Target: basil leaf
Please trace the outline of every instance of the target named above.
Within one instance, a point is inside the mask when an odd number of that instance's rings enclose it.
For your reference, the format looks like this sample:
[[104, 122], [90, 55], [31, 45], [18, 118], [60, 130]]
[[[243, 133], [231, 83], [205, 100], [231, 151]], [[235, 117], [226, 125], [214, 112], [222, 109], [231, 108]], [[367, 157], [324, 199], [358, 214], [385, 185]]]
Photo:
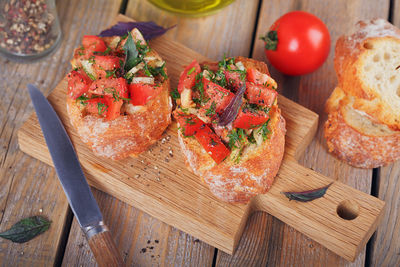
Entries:
[[21, 243], [27, 242], [35, 237], [48, 230], [50, 226], [51, 222], [45, 218], [41, 216], [35, 216], [27, 218], [21, 220], [15, 224], [8, 230], [4, 232], [0, 233], [0, 237], [11, 240], [12, 242]]
[[283, 192], [284, 195], [290, 200], [294, 200], [302, 202], [307, 202], [320, 198], [324, 196], [327, 190], [332, 184], [333, 182], [324, 187], [312, 190], [305, 191], [299, 192]]
[[242, 99], [244, 93], [246, 89], [246, 86], [244, 82], [243, 84], [238, 90], [238, 91], [226, 108], [220, 117], [218, 123], [218, 125], [222, 126], [226, 126], [227, 125], [235, 119], [238, 113], [243, 100]]
[[125, 52], [125, 59], [124, 70], [127, 71], [128, 71], [139, 63], [141, 60], [139, 57], [139, 53], [136, 47], [136, 45], [133, 39], [131, 34], [129, 32], [128, 37], [126, 43], [125, 43], [123, 48]]

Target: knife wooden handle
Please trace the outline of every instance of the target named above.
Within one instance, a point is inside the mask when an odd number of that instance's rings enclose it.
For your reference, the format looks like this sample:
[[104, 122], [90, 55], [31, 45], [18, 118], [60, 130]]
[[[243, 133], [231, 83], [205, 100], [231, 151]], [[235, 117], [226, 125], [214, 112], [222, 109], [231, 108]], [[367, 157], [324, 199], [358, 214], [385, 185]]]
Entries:
[[109, 231], [106, 231], [96, 234], [89, 239], [88, 240], [89, 245], [97, 262], [100, 267], [105, 267], [124, 266], [123, 260], [120, 255]]

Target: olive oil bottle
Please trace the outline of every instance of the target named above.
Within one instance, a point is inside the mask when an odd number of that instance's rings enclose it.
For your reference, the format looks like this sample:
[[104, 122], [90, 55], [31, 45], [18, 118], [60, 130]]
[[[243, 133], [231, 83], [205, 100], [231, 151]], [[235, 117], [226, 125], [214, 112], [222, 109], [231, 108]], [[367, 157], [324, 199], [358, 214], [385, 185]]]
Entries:
[[183, 16], [194, 17], [198, 17], [208, 15], [214, 13], [233, 2], [235, 0], [149, 0], [149, 2], [160, 8]]

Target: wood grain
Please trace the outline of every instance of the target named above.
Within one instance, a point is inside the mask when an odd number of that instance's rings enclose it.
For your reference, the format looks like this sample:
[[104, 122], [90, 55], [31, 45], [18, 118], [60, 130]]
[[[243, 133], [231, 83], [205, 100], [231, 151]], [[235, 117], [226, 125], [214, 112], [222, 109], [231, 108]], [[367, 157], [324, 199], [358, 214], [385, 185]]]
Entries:
[[95, 258], [97, 263], [101, 267], [120, 267], [124, 266], [123, 261], [120, 255], [120, 251], [117, 248], [114, 242], [112, 235], [109, 231], [105, 231], [95, 235], [88, 240], [88, 243]]
[[[311, 140], [316, 130], [317, 116], [299, 105], [283, 97], [279, 97], [278, 101], [287, 124], [285, 155], [274, 185], [267, 194], [257, 196], [247, 205], [233, 205], [216, 200], [197, 176], [186, 170], [182, 155], [178, 154], [166, 164], [161, 151], [179, 150], [175, 122], [167, 129], [166, 134], [171, 136], [169, 144], [158, 144], [160, 153], [150, 153], [134, 159], [128, 159], [116, 162], [97, 158], [95, 164], [92, 152], [82, 143], [69, 123], [65, 105], [66, 80], [64, 79], [56, 88], [49, 98], [71, 137], [89, 182], [94, 186], [124, 201], [137, 207], [161, 220], [195, 236], [208, 243], [229, 253], [234, 251], [248, 216], [253, 210], [266, 211], [294, 227], [348, 260], [353, 260], [376, 228], [384, 203], [340, 183], [334, 183], [324, 198], [314, 201], [312, 205], [291, 203], [280, 193], [284, 191], [298, 191], [321, 187], [330, 183], [329, 179], [297, 164], [295, 157], [299, 156]], [[19, 132], [19, 142], [22, 150], [37, 157], [47, 163], [51, 163], [47, 148], [38, 127], [36, 116], [32, 116]], [[166, 61], [167, 66], [183, 66], [195, 58], [201, 61], [202, 56], [193, 51], [178, 44], [164, 36], [153, 41], [152, 46]], [[355, 220], [347, 221], [340, 218], [336, 211], [340, 202], [351, 199], [357, 203], [359, 211]], [[136, 179], [131, 179], [131, 175], [143, 171], [141, 166], [136, 165], [138, 160], [151, 162], [153, 166], [152, 170], [144, 170], [143, 176], [152, 177], [159, 182], [146, 185]], [[168, 72], [173, 84], [179, 79], [180, 68], [170, 68]], [[183, 169], [178, 175], [171, 167]], [[215, 213], [220, 217], [215, 221]], [[161, 174], [166, 178], [160, 179]], [[194, 199], [197, 204], [193, 205]]]
[[257, 0], [237, 0], [222, 10], [213, 15], [196, 19], [180, 17], [157, 8], [147, 1], [137, 0], [129, 0], [127, 8], [126, 15], [140, 21], [152, 20], [161, 25], [166, 26], [177, 25], [174, 29], [170, 30], [166, 35], [172, 39], [186, 46], [211, 59], [216, 60], [221, 59], [224, 54], [238, 56], [249, 56], [256, 17], [259, 1]]
[[[279, 17], [290, 10], [303, 10], [311, 12], [321, 18], [327, 25], [331, 35], [331, 51], [328, 59], [322, 67], [314, 73], [298, 77], [291, 77], [280, 74], [273, 66], [271, 70], [273, 77], [278, 79], [281, 92], [285, 95], [312, 109], [320, 115], [320, 124], [326, 120], [326, 116], [323, 111], [323, 105], [336, 83], [336, 79], [333, 67], [333, 52], [336, 39], [354, 24], [358, 19], [377, 17], [387, 17], [389, 4], [387, 0], [378, 2], [369, 1], [263, 1], [256, 37], [264, 34], [272, 23]], [[279, 261], [281, 265], [333, 265], [337, 266], [352, 265], [333, 254], [328, 252], [313, 241], [289, 227], [278, 222], [273, 225], [274, 231], [279, 231], [283, 237], [282, 244], [282, 249], [273, 254], [280, 258], [273, 261]], [[326, 152], [325, 141], [322, 136], [322, 131], [318, 131], [315, 139], [307, 149], [301, 161], [304, 165], [324, 174], [364, 191], [370, 192], [372, 172], [368, 170], [361, 170], [350, 167], [336, 160]], [[262, 41], [256, 40], [253, 52], [253, 57], [265, 60]], [[353, 265], [358, 266], [364, 264], [365, 254], [359, 256]]]
[[[369, 257], [371, 266], [400, 266], [400, 210], [400, 162], [396, 162], [396, 163], [380, 168], [378, 172], [377, 183], [378, 188], [376, 190], [378, 197], [387, 203], [386, 211], [381, 225], [377, 230], [371, 242], [371, 254]], [[396, 0], [394, 3], [392, 13], [393, 24], [398, 27], [400, 27], [400, 1]]]
[[105, 7], [107, 11], [102, 11], [105, 16], [98, 18], [94, 21], [92, 16], [77, 15], [84, 10], [85, 3], [78, 1], [59, 1], [57, 8], [61, 23], [64, 37], [60, 46], [55, 53], [39, 61], [29, 64], [18, 64], [0, 57], [0, 77], [2, 81], [0, 88], [0, 123], [1, 127], [0, 138], [0, 200], [0, 231], [5, 230], [20, 219], [34, 215], [43, 215], [52, 221], [51, 227], [47, 232], [24, 244], [16, 244], [4, 239], [0, 239], [0, 266], [15, 266], [19, 265], [34, 266], [52, 266], [58, 261], [58, 255], [66, 229], [70, 227], [66, 223], [69, 212], [68, 203], [55, 174], [54, 169], [19, 151], [17, 141], [17, 130], [28, 117], [32, 110], [26, 86], [27, 82], [35, 84], [47, 95], [67, 72], [70, 67], [68, 62], [75, 46], [80, 40], [83, 31], [96, 31], [111, 21], [109, 15], [114, 16], [118, 12], [120, 1], [97, 1], [93, 3], [97, 10]]
[[[113, 197], [93, 188], [93, 193], [98, 203], [111, 232], [119, 250], [127, 266], [146, 266], [150, 265], [163, 266], [180, 266], [184, 265], [199, 266], [211, 266], [214, 253], [214, 248], [199, 240], [174, 228], [127, 204], [120, 201]], [[95, 266], [96, 263], [84, 236], [75, 218], [71, 228], [68, 245], [66, 249], [62, 266]]]

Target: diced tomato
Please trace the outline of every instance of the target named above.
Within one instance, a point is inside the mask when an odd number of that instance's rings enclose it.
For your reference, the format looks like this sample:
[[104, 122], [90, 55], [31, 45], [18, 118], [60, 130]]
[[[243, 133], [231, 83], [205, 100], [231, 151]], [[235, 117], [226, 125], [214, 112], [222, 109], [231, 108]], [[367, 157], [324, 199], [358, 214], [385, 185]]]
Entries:
[[212, 158], [218, 164], [224, 160], [230, 154], [230, 150], [223, 144], [221, 140], [211, 129], [211, 128], [206, 125], [203, 126], [205, 127], [200, 127], [200, 129], [195, 133], [195, 137], [198, 141]]
[[247, 80], [250, 82], [252, 82], [258, 85], [263, 85], [267, 87], [267, 88], [274, 89], [274, 91], [277, 87], [277, 84], [274, 79], [272, 79], [269, 75], [259, 72], [258, 70], [249, 68], [248, 70], [247, 68]]
[[[120, 58], [115, 56], [108, 56], [94, 55], [94, 62], [93, 67], [98, 76], [99, 77], [103, 78], [107, 76], [112, 76], [112, 73], [109, 73], [114, 71], [120, 67]], [[108, 71], [108, 75], [107, 74]]]
[[124, 78], [120, 77], [121, 78], [107, 78], [99, 79], [94, 81], [89, 88], [89, 92], [100, 95], [105, 95], [109, 96], [114, 97], [117, 99], [121, 98], [128, 98], [129, 94], [128, 93], [128, 87], [127, 82]]
[[108, 120], [112, 120], [120, 116], [120, 114], [121, 108], [123, 104], [123, 100], [122, 99], [118, 100], [113, 99], [115, 98], [110, 97], [106, 97], [108, 108], [106, 115], [106, 119]]
[[193, 60], [193, 62], [187, 66], [181, 74], [180, 77], [178, 85], [178, 92], [181, 93], [185, 88], [187, 89], [191, 89], [195, 84], [195, 78], [197, 74], [201, 72], [201, 70], [200, 66], [196, 60]]
[[243, 109], [243, 105], [240, 109], [238, 114], [236, 118], [233, 123], [233, 128], [250, 129], [254, 128], [257, 126], [264, 124], [269, 118], [268, 114], [262, 111], [251, 111], [250, 109], [244, 108]]
[[246, 82], [246, 89], [245, 93], [249, 102], [251, 103], [260, 105], [268, 107], [272, 106], [277, 96], [277, 91], [270, 89], [265, 86], [261, 85], [255, 85], [254, 83]]
[[104, 52], [107, 48], [106, 44], [105, 43], [100, 37], [93, 35], [85, 35], [83, 38], [82, 43], [84, 48], [89, 51], [92, 52]]
[[132, 83], [134, 84], [129, 84], [130, 97], [132, 106], [133, 105], [144, 105], [150, 100], [156, 97], [160, 92], [162, 87], [160, 86], [155, 86], [150, 84], [136, 83]]
[[106, 99], [98, 97], [99, 98], [96, 98], [90, 99], [86, 101], [86, 110], [88, 113], [95, 114], [103, 116], [105, 116], [108, 108], [108, 104]]
[[232, 88], [237, 89], [241, 86], [243, 85], [244, 81], [240, 79], [240, 73], [238, 72], [233, 71], [229, 71], [225, 70], [224, 73], [225, 77], [227, 81], [228, 86], [229, 86]]
[[234, 96], [234, 94], [228, 90], [214, 83], [203, 77], [204, 91], [206, 95], [210, 98], [206, 104], [204, 106], [205, 109], [210, 109], [214, 104], [215, 106], [215, 110], [218, 114], [219, 113], [225, 109], [229, 104]]
[[79, 97], [86, 92], [87, 92], [91, 83], [91, 79], [82, 71], [81, 70], [75, 71], [76, 70], [72, 71], [68, 74], [68, 94], [70, 98], [75, 99]]
[[174, 116], [177, 120], [180, 126], [183, 130], [183, 134], [186, 136], [193, 136], [205, 123], [196, 116], [191, 114], [186, 114], [178, 111], [174, 113]]
[[108, 120], [112, 120], [120, 116], [120, 110], [124, 100], [120, 100], [116, 101], [113, 97], [105, 96], [102, 98], [96, 98], [90, 99], [86, 101], [86, 110], [88, 113], [95, 114], [99, 115], [106, 118]]

